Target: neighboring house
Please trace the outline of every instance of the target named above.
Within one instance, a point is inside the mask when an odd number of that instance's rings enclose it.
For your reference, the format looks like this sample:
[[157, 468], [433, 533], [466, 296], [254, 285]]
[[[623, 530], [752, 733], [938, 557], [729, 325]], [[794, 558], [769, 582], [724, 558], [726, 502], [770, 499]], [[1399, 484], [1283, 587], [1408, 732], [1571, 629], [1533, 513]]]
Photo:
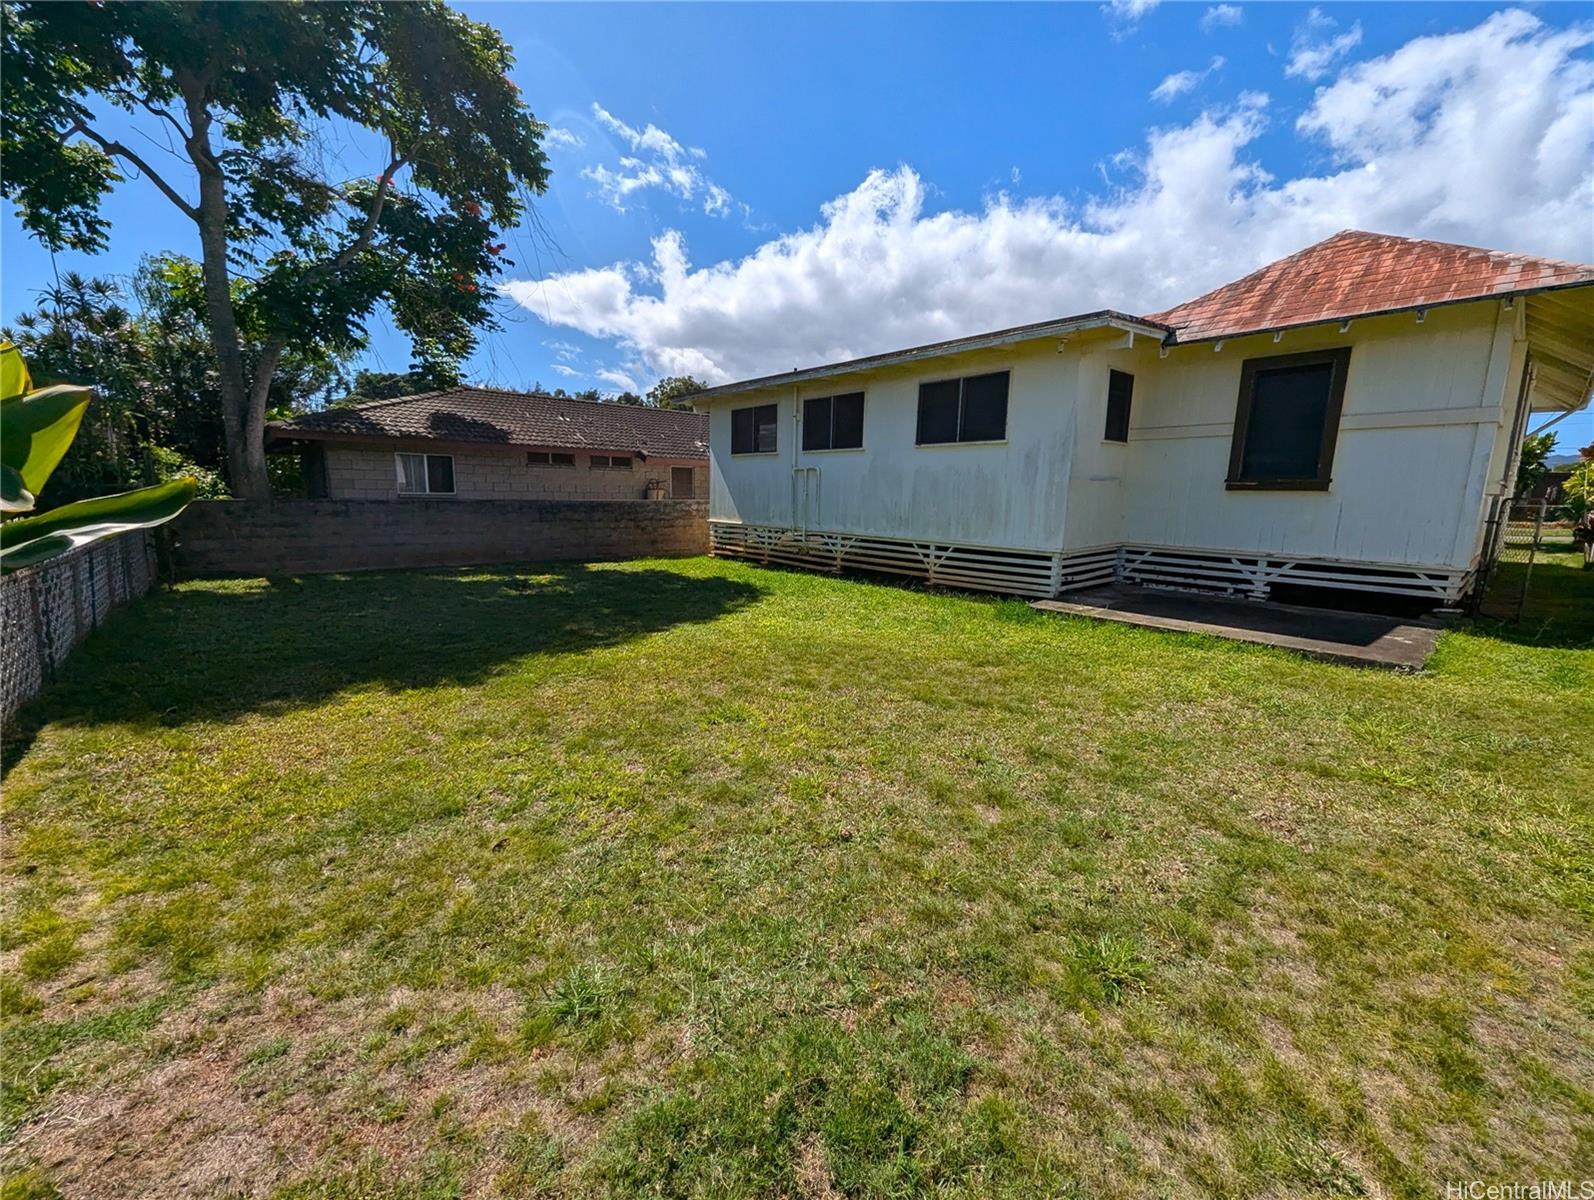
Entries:
[[1215, 588], [1262, 598], [1281, 585], [1394, 593], [1455, 604], [1489, 555], [1490, 513], [1512, 482], [1528, 412], [1573, 409], [1586, 403], [1594, 360], [1594, 267], [1348, 230], [1181, 306], [1142, 318], [1108, 310], [718, 387], [692, 398], [711, 415], [710, 523], [714, 553], [834, 570], [851, 567], [901, 573], [951, 585], [1041, 596], [1108, 581]]
[[300, 453], [309, 495], [330, 499], [397, 500], [418, 497], [477, 499], [645, 499], [650, 494], [677, 499], [704, 499], [707, 493], [707, 418], [699, 413], [474, 387], [463, 387], [353, 406], [333, 407], [267, 426], [267, 451]]

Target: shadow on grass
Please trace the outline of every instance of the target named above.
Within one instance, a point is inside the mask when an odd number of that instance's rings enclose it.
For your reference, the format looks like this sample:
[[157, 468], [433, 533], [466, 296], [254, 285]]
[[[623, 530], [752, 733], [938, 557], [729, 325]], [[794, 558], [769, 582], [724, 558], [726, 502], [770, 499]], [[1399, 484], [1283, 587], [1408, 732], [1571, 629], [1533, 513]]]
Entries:
[[696, 578], [660, 570], [592, 570], [582, 564], [556, 563], [484, 568], [442, 569], [225, 581], [152, 594], [77, 648], [39, 698], [7, 725], [3, 766], [8, 772], [46, 723], [139, 723], [166, 727], [310, 705], [352, 685], [376, 683], [393, 690], [477, 683], [508, 661], [532, 654], [581, 654], [687, 623], [711, 621], [756, 601], [762, 590], [750, 584], [719, 578]]
[[[1519, 619], [1505, 621], [1482, 615], [1473, 628], [1474, 634], [1516, 644], [1553, 648], [1594, 649], [1594, 570], [1583, 569], [1580, 552], [1574, 552], [1569, 538], [1563, 543], [1546, 543], [1546, 553], [1535, 562], [1527, 579]], [[1483, 608], [1486, 615], [1494, 604], [1511, 608], [1522, 585], [1523, 566], [1503, 563], [1497, 570]]]

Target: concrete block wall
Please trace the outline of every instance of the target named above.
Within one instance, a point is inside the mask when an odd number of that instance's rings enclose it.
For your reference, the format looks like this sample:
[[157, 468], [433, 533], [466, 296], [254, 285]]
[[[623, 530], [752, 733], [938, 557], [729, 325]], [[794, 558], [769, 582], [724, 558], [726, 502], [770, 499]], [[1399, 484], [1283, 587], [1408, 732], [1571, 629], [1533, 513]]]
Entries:
[[[404, 452], [452, 454], [454, 461], [456, 499], [643, 499], [649, 480], [662, 480], [668, 495], [672, 477], [671, 466], [633, 458], [631, 469], [593, 468], [589, 454], [577, 453], [575, 467], [528, 466], [524, 449], [486, 447], [469, 449], [405, 444]], [[398, 495], [394, 449], [328, 444], [325, 448], [328, 491], [331, 499], [402, 500], [409, 503], [414, 497]], [[706, 500], [708, 485], [707, 465], [694, 466], [694, 498]]]
[[708, 552], [706, 501], [406, 499], [401, 504], [390, 500], [283, 500], [260, 503], [230, 500], [194, 502], [174, 524], [177, 569], [185, 576], [290, 574], [433, 566], [456, 566], [544, 560], [615, 560], [635, 557], [696, 555]]

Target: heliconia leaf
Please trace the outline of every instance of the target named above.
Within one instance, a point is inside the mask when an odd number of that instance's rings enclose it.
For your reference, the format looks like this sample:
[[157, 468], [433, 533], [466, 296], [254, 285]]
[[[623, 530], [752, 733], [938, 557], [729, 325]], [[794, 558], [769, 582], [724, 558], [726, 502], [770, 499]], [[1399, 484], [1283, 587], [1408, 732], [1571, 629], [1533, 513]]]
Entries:
[[72, 443], [91, 396], [91, 389], [69, 384], [61, 384], [0, 400], [0, 462], [16, 471], [21, 477], [24, 487], [35, 494], [39, 492]]
[[14, 396], [19, 396], [31, 390], [32, 384], [25, 362], [19, 348], [8, 340], [0, 343], [0, 399], [8, 399]]
[[194, 497], [198, 485], [192, 477], [183, 478], [129, 492], [80, 501], [34, 516], [20, 518], [0, 524], [0, 575], [31, 566], [65, 552], [123, 532], [157, 526], [176, 517]]
[[9, 513], [31, 511], [34, 506], [34, 496], [24, 485], [21, 475], [11, 467], [0, 463], [0, 512]]

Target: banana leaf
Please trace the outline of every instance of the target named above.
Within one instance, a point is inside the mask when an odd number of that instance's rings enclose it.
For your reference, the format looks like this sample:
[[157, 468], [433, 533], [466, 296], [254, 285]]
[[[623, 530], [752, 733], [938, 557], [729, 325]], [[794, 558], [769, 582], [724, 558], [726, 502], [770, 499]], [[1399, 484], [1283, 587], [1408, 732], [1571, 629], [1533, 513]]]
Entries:
[[91, 396], [91, 389], [69, 384], [60, 384], [0, 400], [0, 463], [18, 473], [25, 491], [37, 494], [72, 443]]
[[36, 516], [19, 518], [0, 524], [0, 575], [48, 560], [64, 552], [130, 530], [158, 526], [177, 516], [195, 496], [197, 485], [192, 476], [129, 492], [75, 502]]
[[24, 394], [32, 388], [31, 380], [25, 362], [19, 348], [8, 340], [0, 343], [0, 400], [7, 399]]
[[33, 508], [35, 498], [25, 485], [20, 474], [11, 467], [0, 463], [0, 513], [25, 512]]

